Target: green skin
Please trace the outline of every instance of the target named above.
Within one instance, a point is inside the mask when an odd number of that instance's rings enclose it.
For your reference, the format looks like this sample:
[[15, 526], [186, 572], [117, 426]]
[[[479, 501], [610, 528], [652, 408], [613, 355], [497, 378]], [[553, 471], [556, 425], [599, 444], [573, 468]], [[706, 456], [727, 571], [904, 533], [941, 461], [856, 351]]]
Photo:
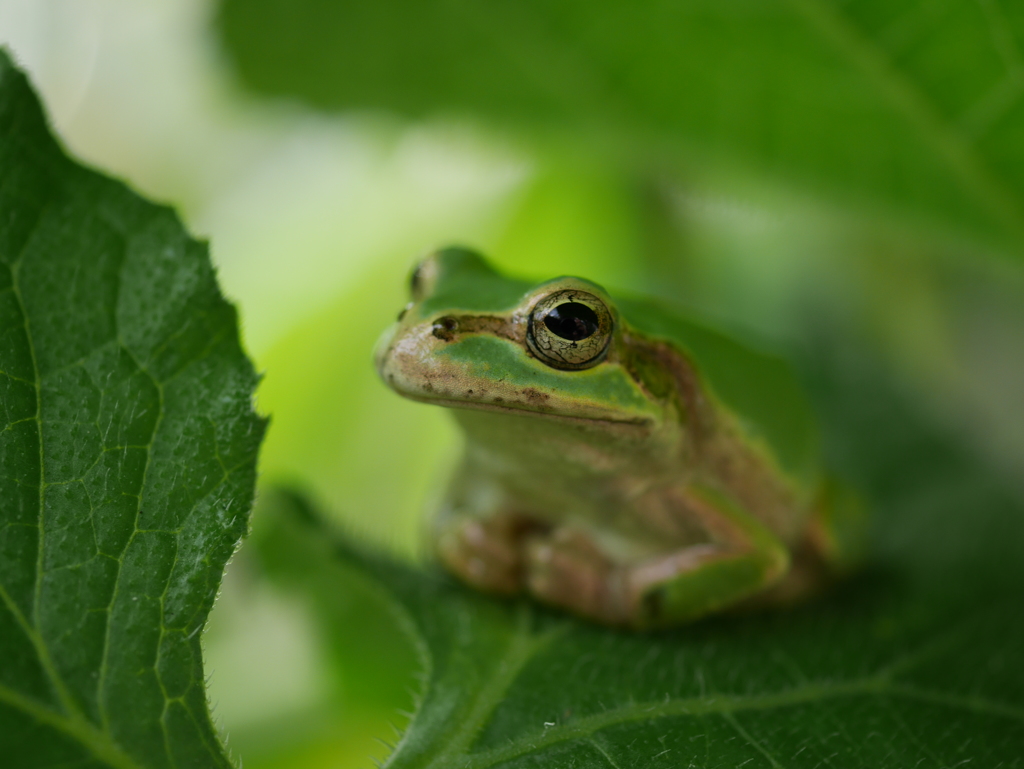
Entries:
[[[378, 346], [377, 367], [384, 381], [404, 397], [449, 407], [466, 434], [465, 453], [436, 519], [435, 545], [446, 568], [477, 589], [504, 594], [529, 593], [539, 600], [608, 625], [641, 628], [685, 622], [729, 607], [792, 601], [812, 591], [854, 561], [864, 527], [858, 505], [821, 474], [815, 423], [796, 381], [781, 360], [743, 346], [714, 330], [667, 313], [649, 302], [613, 302], [599, 285], [569, 276], [534, 285], [503, 277], [472, 251], [448, 247], [427, 257], [413, 274], [412, 300]], [[594, 311], [570, 330], [549, 321], [548, 312], [570, 301]]]

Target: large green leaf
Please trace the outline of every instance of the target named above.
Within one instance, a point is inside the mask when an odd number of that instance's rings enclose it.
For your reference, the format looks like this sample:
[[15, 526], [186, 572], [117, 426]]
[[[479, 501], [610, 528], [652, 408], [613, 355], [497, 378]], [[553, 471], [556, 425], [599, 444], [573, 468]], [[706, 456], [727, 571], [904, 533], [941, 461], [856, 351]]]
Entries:
[[0, 50], [0, 652], [0, 765], [14, 769], [53, 767], [230, 767], [209, 717], [199, 640], [226, 562], [247, 529], [263, 421], [252, 412], [251, 396], [257, 377], [239, 345], [235, 311], [219, 294], [205, 245], [190, 239], [171, 210], [144, 201], [122, 185], [69, 161], [50, 134], [39, 104], [24, 77]]
[[677, 157], [693, 163], [737, 164], [847, 200], [894, 210], [900, 221], [942, 223], [1024, 247], [1024, 9], [1000, 1], [836, 0], [668, 0], [630, 4], [568, 0], [499, 0], [482, 4], [457, 0], [383, 0], [369, 4], [324, 0], [221, 0], [219, 31], [245, 83], [267, 94], [296, 96], [327, 109], [384, 109], [410, 115], [456, 112], [519, 125], [563, 126], [578, 140], [588, 133], [610, 135], [647, 160]]
[[913, 766], [1021, 767], [1024, 756], [1024, 622], [1020, 596], [1024, 585], [1024, 509], [991, 475], [948, 437], [914, 419], [914, 409], [872, 375], [868, 363], [842, 349], [834, 355], [844, 366], [809, 372], [830, 430], [832, 461], [857, 477], [873, 497], [876, 523], [871, 562], [862, 573], [818, 602], [785, 612], [719, 618], [669, 632], [636, 634], [607, 631], [524, 603], [505, 603], [474, 594], [434, 571], [419, 571], [368, 555], [332, 532], [299, 497], [283, 494], [268, 502], [257, 547], [278, 569], [301, 575], [316, 590], [343, 591], [353, 580], [374, 583], [384, 605], [403, 616], [421, 653], [425, 681], [418, 710], [387, 766], [396, 769], [515, 767], [569, 768], [855, 767], [900, 769]]

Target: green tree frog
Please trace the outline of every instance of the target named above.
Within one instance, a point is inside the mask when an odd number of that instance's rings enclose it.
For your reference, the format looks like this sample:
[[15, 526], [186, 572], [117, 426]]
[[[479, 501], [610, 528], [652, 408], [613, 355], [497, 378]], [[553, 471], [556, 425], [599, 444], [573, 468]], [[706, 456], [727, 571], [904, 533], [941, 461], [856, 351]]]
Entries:
[[425, 258], [411, 276], [411, 300], [377, 347], [376, 364], [383, 381], [404, 397], [449, 407], [465, 434], [465, 452], [433, 524], [433, 543], [444, 566], [471, 586], [498, 594], [528, 593], [541, 601], [607, 625], [641, 628], [684, 622], [737, 605], [789, 601], [815, 588], [853, 559], [863, 528], [858, 506], [823, 479], [815, 421], [794, 376], [780, 359], [742, 345], [722, 333], [643, 301], [613, 300], [598, 284], [576, 277], [561, 277], [536, 285], [502, 276], [474, 251], [447, 247]]

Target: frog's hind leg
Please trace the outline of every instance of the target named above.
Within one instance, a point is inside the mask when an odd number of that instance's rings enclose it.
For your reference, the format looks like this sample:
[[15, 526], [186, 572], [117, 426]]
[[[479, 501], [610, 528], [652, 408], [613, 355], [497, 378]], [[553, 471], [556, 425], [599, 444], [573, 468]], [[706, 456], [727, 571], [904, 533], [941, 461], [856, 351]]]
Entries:
[[589, 531], [570, 525], [562, 525], [545, 534], [535, 534], [526, 539], [524, 551], [525, 586], [532, 595], [546, 603], [565, 608], [576, 614], [610, 625], [621, 625], [627, 621], [628, 588], [625, 571], [616, 564], [596, 542]]
[[548, 535], [527, 538], [526, 577], [528, 590], [540, 599], [606, 624], [644, 628], [688, 621], [732, 605], [768, 587], [782, 577], [790, 567], [787, 548], [762, 523], [711, 489], [693, 488], [687, 491], [689, 513], [704, 519], [718, 535], [713, 542], [689, 545], [629, 563], [616, 563], [584, 532], [562, 526]]
[[830, 476], [823, 483], [815, 510], [808, 527], [808, 540], [830, 573], [837, 577], [846, 575], [862, 563], [866, 554], [869, 518], [863, 499], [842, 481]]
[[476, 458], [465, 456], [460, 468], [452, 477], [444, 499], [433, 520], [432, 540], [435, 552], [445, 568], [467, 584], [481, 591], [510, 595], [522, 592], [524, 584], [523, 542], [526, 536], [548, 527], [521, 509], [500, 484], [493, 480], [493, 473], [479, 466]]
[[802, 538], [793, 549], [791, 566], [785, 577], [770, 588], [737, 606], [740, 610], [791, 605], [815, 596], [827, 587], [850, 573], [864, 560], [869, 520], [862, 499], [843, 483], [831, 477], [823, 482]]

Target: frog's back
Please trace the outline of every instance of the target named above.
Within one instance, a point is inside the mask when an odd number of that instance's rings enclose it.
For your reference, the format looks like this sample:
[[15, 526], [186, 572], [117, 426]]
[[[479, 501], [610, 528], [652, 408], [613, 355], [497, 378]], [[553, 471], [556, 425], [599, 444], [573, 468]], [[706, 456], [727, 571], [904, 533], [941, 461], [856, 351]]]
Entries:
[[791, 367], [783, 359], [752, 344], [716, 330], [685, 314], [647, 301], [617, 300], [617, 305], [628, 324], [645, 335], [670, 342], [691, 359], [701, 376], [704, 386], [737, 417], [744, 430], [753, 441], [763, 441], [775, 456], [784, 472], [803, 484], [812, 484], [820, 473], [820, 451], [819, 438], [811, 406]]

